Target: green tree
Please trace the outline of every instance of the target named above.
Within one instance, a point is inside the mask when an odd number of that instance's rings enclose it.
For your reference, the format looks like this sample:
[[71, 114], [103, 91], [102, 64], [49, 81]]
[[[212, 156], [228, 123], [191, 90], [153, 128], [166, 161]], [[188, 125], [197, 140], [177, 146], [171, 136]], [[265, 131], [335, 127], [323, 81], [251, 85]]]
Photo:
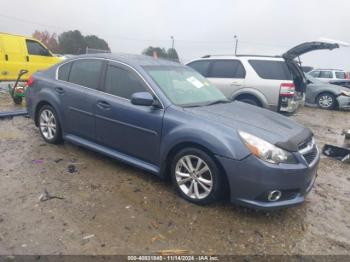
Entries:
[[160, 58], [168, 58], [168, 55], [165, 49], [164, 48], [156, 47], [149, 46], [149, 47], [143, 50], [142, 54], [154, 57], [154, 53], [156, 53], [157, 57]]
[[167, 52], [167, 55], [168, 59], [175, 61], [177, 61], [178, 63], [179, 59], [178, 54], [175, 48], [169, 48]]
[[89, 48], [103, 50], [110, 51], [109, 45], [108, 44], [105, 40], [98, 37], [94, 35], [87, 35], [89, 36], [85, 36], [85, 42], [87, 47]]
[[32, 37], [38, 40], [44, 44], [51, 52], [55, 53], [59, 52], [59, 47], [56, 33], [52, 33], [51, 35], [48, 31], [43, 31], [35, 30], [35, 31], [32, 35]]
[[84, 54], [87, 46], [84, 36], [83, 36], [80, 31], [76, 30], [73, 31], [69, 31], [61, 33], [58, 38], [59, 42], [60, 52], [64, 54], [72, 54], [76, 55], [77, 54]]

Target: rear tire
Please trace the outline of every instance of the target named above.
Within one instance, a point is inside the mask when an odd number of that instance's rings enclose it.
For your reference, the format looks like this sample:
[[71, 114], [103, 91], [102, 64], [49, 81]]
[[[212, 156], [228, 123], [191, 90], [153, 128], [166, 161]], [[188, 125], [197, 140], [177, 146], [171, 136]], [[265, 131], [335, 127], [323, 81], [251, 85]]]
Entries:
[[337, 102], [336, 103], [336, 98], [333, 94], [329, 93], [322, 93], [317, 97], [316, 102], [318, 106], [319, 107], [323, 109], [331, 110], [336, 108]]
[[199, 149], [189, 147], [191, 148], [184, 148], [177, 153], [172, 160], [171, 169], [171, 175], [172, 181], [178, 193], [185, 199], [190, 202], [201, 205], [209, 204], [215, 202], [221, 198], [224, 191], [223, 182], [224, 180], [220, 171], [220, 170], [214, 160], [205, 152]]
[[39, 129], [42, 136], [46, 142], [53, 144], [58, 144], [62, 142], [63, 141], [62, 136], [61, 126], [56, 112], [51, 105], [45, 105], [40, 108], [40, 109], [37, 122], [39, 123]]

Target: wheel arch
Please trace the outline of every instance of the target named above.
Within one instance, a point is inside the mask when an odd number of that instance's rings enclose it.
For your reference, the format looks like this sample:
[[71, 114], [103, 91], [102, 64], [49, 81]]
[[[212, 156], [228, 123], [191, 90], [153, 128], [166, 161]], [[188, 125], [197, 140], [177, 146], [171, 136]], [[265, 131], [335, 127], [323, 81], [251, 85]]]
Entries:
[[238, 98], [243, 97], [250, 97], [254, 98], [260, 103], [262, 107], [267, 108], [268, 108], [269, 103], [264, 94], [257, 90], [253, 88], [243, 88], [232, 94], [231, 99], [234, 100], [238, 100]]
[[215, 156], [215, 153], [214, 153], [208, 148], [196, 142], [184, 141], [182, 141], [169, 149], [163, 162], [162, 167], [161, 177], [166, 180], [170, 180], [171, 174], [171, 169], [170, 171], [171, 166], [172, 158], [180, 151], [185, 148], [195, 148], [203, 151], [209, 155], [215, 163], [220, 171], [223, 175], [224, 185], [223, 185], [226, 191], [225, 194], [228, 195], [230, 194], [228, 184], [229, 182], [226, 172], [224, 168], [220, 162]]

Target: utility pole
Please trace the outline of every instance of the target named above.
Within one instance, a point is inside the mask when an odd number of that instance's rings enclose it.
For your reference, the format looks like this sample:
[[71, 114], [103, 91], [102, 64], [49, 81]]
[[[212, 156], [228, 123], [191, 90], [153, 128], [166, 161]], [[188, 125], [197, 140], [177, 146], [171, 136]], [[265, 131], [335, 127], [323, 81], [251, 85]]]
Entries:
[[238, 43], [238, 39], [237, 35], [234, 35], [235, 43], [235, 55], [237, 55]]
[[169, 37], [171, 38], [172, 42], [172, 49], [174, 49], [174, 40], [175, 42], [174, 36]]

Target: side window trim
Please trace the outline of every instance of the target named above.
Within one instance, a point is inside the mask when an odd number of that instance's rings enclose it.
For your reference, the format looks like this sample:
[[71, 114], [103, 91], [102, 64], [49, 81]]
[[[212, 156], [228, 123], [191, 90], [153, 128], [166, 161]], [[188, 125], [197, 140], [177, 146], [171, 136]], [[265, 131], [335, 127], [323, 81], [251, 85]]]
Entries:
[[[238, 59], [210, 59], [210, 61], [208, 69], [208, 78], [218, 78], [211, 75], [212, 73], [213, 66], [215, 62], [219, 61], [231, 61], [238, 62], [238, 64], [242, 67], [243, 71], [243, 78], [233, 77], [233, 79], [245, 79], [246, 77], [246, 70], [242, 62]], [[236, 71], [233, 73], [236, 74], [238, 67], [236, 67]], [[227, 78], [225, 79], [229, 79], [231, 78]], [[221, 78], [220, 76], [219, 78]]]
[[[55, 75], [55, 79], [56, 81], [60, 81], [76, 85], [84, 88], [88, 88], [89, 87], [82, 86], [78, 84], [71, 83], [67, 81], [61, 80], [58, 79], [58, 72], [61, 66], [62, 66], [68, 63], [72, 63], [76, 61], [83, 60], [88, 60], [90, 59], [95, 60], [99, 60], [104, 61], [106, 66], [109, 63], [113, 63], [117, 65], [121, 65], [124, 66], [136, 74], [142, 81], [146, 86], [149, 91], [150, 89], [150, 93], [154, 95], [160, 103], [161, 107], [162, 111], [165, 107], [162, 100], [159, 97], [150, 85], [146, 81], [138, 71], [131, 66], [128, 65], [122, 62], [105, 58], [97, 58], [93, 57], [91, 58], [77, 58], [73, 60], [60, 64], [56, 69]], [[101, 91], [101, 87], [100, 89], [93, 89], [89, 88], [90, 90], [92, 90], [116, 97], [118, 97], [119, 96], [112, 95]], [[102, 75], [104, 76], [106, 74], [106, 70], [104, 70]], [[71, 67], [70, 70], [71, 72]]]

